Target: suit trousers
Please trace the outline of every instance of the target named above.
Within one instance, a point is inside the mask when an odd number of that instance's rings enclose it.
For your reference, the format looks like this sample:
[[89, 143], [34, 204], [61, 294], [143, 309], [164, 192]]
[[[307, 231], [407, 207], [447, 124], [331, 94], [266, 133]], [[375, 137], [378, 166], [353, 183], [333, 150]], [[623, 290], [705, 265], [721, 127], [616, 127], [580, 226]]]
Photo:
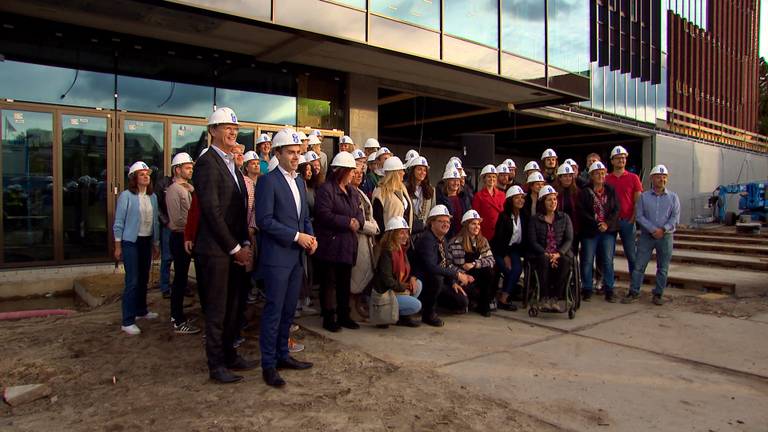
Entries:
[[289, 331], [292, 324], [300, 290], [301, 290], [304, 272], [300, 259], [291, 267], [282, 267], [266, 265], [261, 265], [261, 273], [264, 278], [266, 301], [262, 313], [259, 345], [260, 345], [262, 369], [275, 368], [278, 360], [288, 359], [289, 354], [288, 347]]
[[245, 268], [235, 263], [232, 257], [228, 256], [208, 255], [197, 255], [195, 259], [198, 280], [205, 298], [205, 305], [206, 351], [209, 369], [223, 367], [235, 360], [237, 354], [233, 346], [237, 333], [237, 317], [239, 294], [244, 278]]

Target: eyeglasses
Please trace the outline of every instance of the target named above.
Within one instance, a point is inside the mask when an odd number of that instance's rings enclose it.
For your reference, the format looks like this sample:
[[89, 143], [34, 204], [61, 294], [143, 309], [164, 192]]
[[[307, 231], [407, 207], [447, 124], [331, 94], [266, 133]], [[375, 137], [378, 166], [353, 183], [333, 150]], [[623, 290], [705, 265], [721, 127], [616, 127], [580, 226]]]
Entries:
[[239, 127], [235, 126], [224, 126], [223, 129], [226, 133], [238, 133], [239, 131]]

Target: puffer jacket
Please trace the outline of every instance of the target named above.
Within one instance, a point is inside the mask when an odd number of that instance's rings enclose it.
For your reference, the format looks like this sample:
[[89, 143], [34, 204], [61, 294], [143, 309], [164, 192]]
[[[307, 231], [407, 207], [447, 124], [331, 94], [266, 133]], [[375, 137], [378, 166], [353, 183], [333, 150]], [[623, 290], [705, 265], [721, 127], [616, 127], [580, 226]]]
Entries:
[[[546, 252], [548, 224], [545, 220], [543, 214], [538, 214], [529, 221], [528, 230], [528, 252], [534, 256], [541, 256]], [[556, 211], [553, 223], [554, 230], [558, 251], [562, 255], [566, 255], [571, 254], [571, 249], [573, 238], [573, 231], [572, 224], [568, 215], [560, 211]]]

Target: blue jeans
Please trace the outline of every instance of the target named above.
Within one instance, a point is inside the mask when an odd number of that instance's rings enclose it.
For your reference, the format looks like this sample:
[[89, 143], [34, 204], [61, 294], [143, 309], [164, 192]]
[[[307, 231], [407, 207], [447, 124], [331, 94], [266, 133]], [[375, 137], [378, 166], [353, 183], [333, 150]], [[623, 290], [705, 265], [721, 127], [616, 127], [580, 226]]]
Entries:
[[581, 241], [581, 266], [582, 290], [591, 293], [593, 290], [593, 267], [596, 257], [603, 272], [603, 281], [606, 293], [612, 293], [614, 289], [614, 267], [613, 262], [616, 239], [616, 233], [610, 233], [606, 232], [590, 238], [583, 238]]
[[510, 250], [507, 254], [511, 259], [512, 268], [507, 270], [503, 257], [495, 257], [496, 261], [497, 267], [504, 276], [504, 280], [502, 288], [502, 292], [509, 295], [513, 295], [523, 271], [521, 255], [518, 250]]
[[667, 283], [667, 277], [673, 249], [673, 233], [666, 233], [661, 239], [657, 239], [642, 230], [638, 242], [638, 249], [636, 266], [632, 275], [630, 291], [634, 293], [639, 293], [647, 266], [651, 258], [652, 253], [655, 248], [657, 265], [656, 278], [656, 284], [652, 294], [657, 295], [662, 295]]
[[137, 242], [122, 241], [122, 250], [125, 273], [125, 278], [124, 289], [122, 297], [122, 326], [128, 326], [135, 324], [135, 316], [143, 316], [148, 313], [146, 300], [148, 280], [152, 257], [152, 237], [137, 237]]
[[417, 279], [417, 285], [415, 293], [412, 295], [397, 295], [398, 307], [400, 316], [407, 316], [412, 315], [418, 313], [421, 309], [421, 302], [417, 299], [421, 293], [422, 287], [422, 282]]
[[161, 226], [160, 231], [161, 243], [160, 247], [161, 251], [160, 278], [160, 290], [164, 293], [170, 293], [171, 286], [170, 285], [170, 273], [171, 263], [173, 262], [173, 258], [170, 245], [171, 230], [164, 226]]
[[[621, 239], [624, 252], [628, 265], [628, 271], [631, 276], [636, 266], [637, 254], [636, 229], [636, 225], [628, 221], [619, 219], [618, 223], [619, 227], [618, 233]], [[613, 255], [615, 255], [615, 246], [614, 251]]]

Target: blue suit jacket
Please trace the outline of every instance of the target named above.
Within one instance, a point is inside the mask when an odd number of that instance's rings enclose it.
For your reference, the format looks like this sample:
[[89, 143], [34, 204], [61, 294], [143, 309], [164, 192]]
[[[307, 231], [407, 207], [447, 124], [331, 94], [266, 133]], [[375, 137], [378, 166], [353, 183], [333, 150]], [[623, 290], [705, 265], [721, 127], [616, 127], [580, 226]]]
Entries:
[[297, 176], [296, 180], [301, 200], [301, 216], [297, 215], [295, 202], [289, 185], [279, 167], [258, 179], [256, 187], [256, 202], [255, 207], [256, 223], [259, 229], [260, 241], [259, 259], [261, 265], [285, 267], [292, 267], [301, 261], [305, 250], [294, 241], [297, 232], [314, 235], [308, 209], [306, 186], [304, 180]]

